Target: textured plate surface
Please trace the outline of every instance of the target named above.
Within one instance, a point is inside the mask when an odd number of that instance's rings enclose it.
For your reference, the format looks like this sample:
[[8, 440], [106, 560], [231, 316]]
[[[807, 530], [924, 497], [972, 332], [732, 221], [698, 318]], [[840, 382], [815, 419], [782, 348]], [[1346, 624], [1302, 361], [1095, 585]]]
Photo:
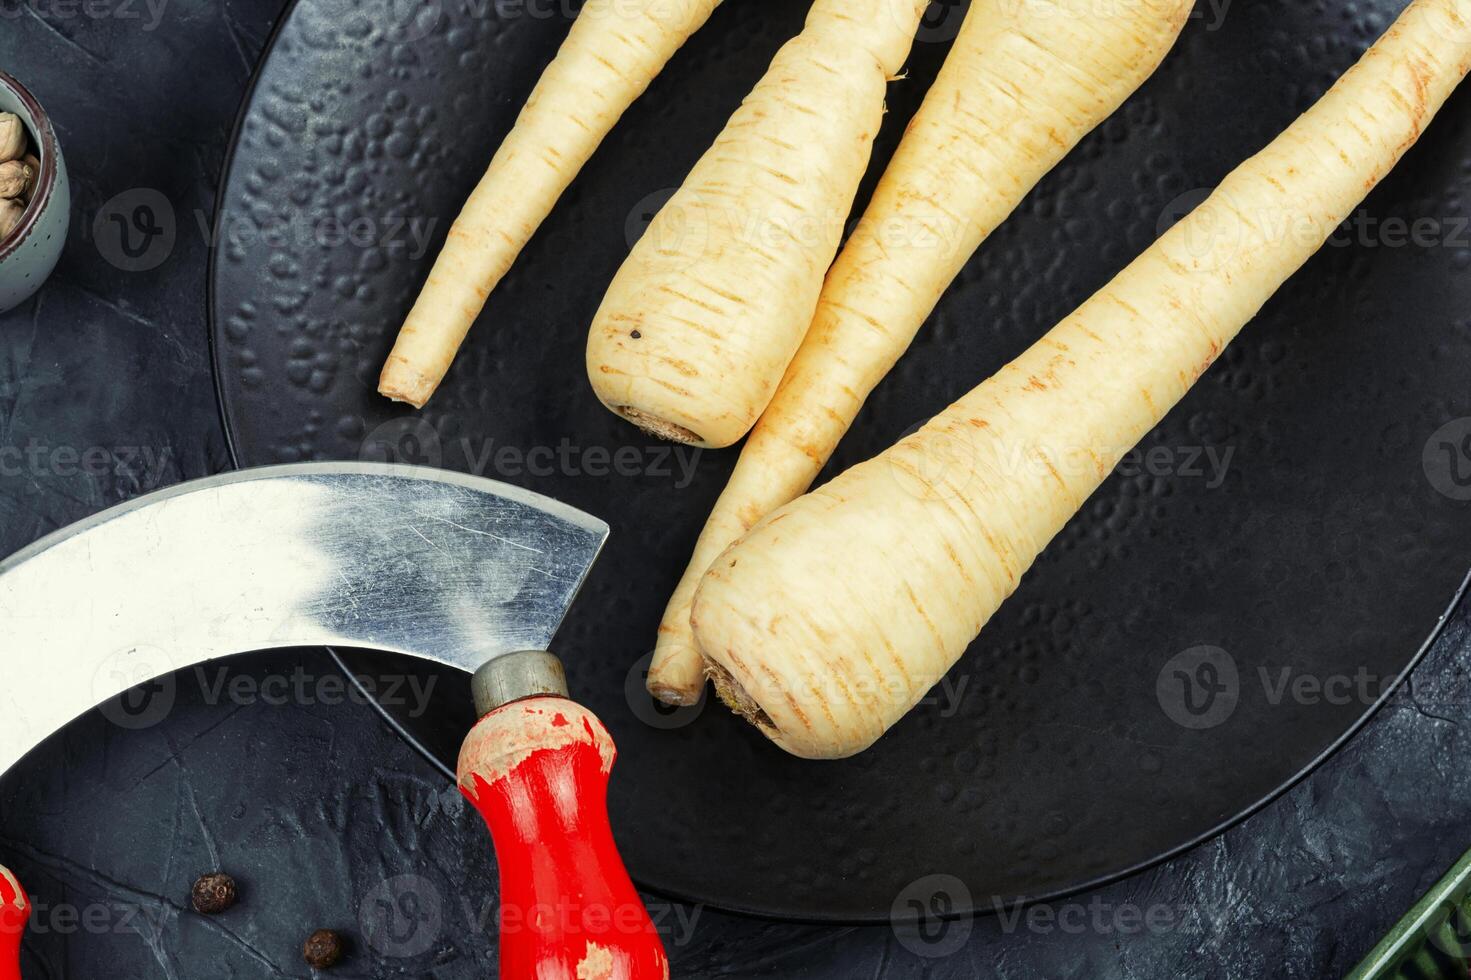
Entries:
[[[499, 290], [431, 408], [414, 417], [373, 394], [380, 362], [452, 218], [567, 28], [558, 4], [298, 0], [267, 59], [243, 118], [222, 201], [211, 305], [218, 381], [238, 460], [246, 465], [328, 458], [404, 459], [478, 473], [547, 493], [610, 521], [614, 537], [558, 641], [577, 694], [607, 720], [623, 750], [611, 802], [631, 870], [649, 888], [741, 910], [808, 919], [875, 920], [925, 907], [941, 913], [1066, 892], [1153, 862], [1209, 835], [1273, 796], [1345, 738], [1408, 666], [1462, 584], [1471, 536], [1471, 252], [1464, 199], [1471, 182], [1471, 93], [1463, 92], [1349, 228], [1285, 289], [1062, 535], [934, 696], [863, 757], [820, 766], [786, 758], [716, 706], [669, 717], [642, 698], [636, 664], [734, 456], [672, 449], [645, 439], [596, 404], [582, 370], [586, 326], [621, 257], [806, 11], [784, 0], [731, 0], [629, 114]], [[1404, 4], [1391, 0], [1354, 4], [1283, 1], [1205, 4], [1156, 78], [1049, 177], [978, 255], [837, 453], [832, 472], [877, 452], [1008, 360], [1102, 284], [1235, 164], [1269, 140], [1356, 58]], [[939, 63], [961, 7], [928, 24], [908, 81], [895, 85], [876, 166], [884, 161]], [[403, 720], [428, 750], [450, 757], [469, 724], [458, 683], [441, 701], [443, 713]]]

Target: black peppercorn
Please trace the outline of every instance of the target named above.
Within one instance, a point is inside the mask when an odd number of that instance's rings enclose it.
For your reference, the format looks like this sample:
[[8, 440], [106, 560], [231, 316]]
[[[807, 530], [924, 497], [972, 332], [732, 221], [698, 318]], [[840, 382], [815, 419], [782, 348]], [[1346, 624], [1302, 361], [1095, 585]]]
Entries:
[[303, 949], [303, 955], [307, 964], [314, 969], [328, 969], [339, 963], [345, 954], [345, 941], [337, 931], [323, 929], [315, 932], [306, 940]]
[[236, 882], [230, 875], [222, 873], [212, 873], [199, 878], [193, 886], [191, 894], [192, 904], [196, 911], [205, 915], [215, 915], [225, 912], [237, 903], [238, 893]]

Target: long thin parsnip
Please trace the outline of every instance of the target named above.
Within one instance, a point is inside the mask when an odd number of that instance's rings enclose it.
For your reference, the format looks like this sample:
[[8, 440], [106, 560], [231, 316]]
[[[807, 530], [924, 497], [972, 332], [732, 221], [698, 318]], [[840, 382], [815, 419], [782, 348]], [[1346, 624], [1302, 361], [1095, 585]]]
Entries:
[[615, 278], [590, 329], [587, 368], [597, 395], [611, 410], [661, 437], [711, 448], [729, 446], [746, 434], [765, 408], [807, 331], [880, 126], [887, 85], [909, 53], [927, 0], [815, 0], [802, 33], [778, 52], [769, 70], [632, 251]]
[[826, 279], [812, 327], [770, 404], [749, 437], [734, 474], [710, 517], [665, 614], [649, 675], [650, 692], [669, 703], [694, 704], [705, 684], [704, 661], [695, 645], [689, 617], [695, 591], [710, 563], [768, 513], [808, 490], [875, 386], [888, 373], [977, 248], [1048, 171], [1155, 71], [1187, 20], [1194, 0], [1145, 0], [1137, 4], [1103, 4], [1093, 0], [976, 0], [940, 73], [889, 166], [863, 218]]
[[722, 0], [587, 0], [566, 40], [534, 89], [516, 123], [452, 227], [448, 237], [382, 371], [378, 390], [385, 396], [422, 408], [440, 384], [487, 299], [568, 187], [630, 105], [645, 91], [677, 50], [702, 26]]
[[1280, 286], [1306, 262], [1413, 144], [1471, 67], [1471, 0], [1415, 0], [1386, 34], [1320, 101], [1268, 147], [1228, 176], [1210, 198], [1028, 351], [896, 446], [775, 512], [715, 562], [698, 591], [692, 619], [722, 696], [784, 749], [812, 759], [849, 756], [869, 746], [912, 707], [962, 654], [1042, 550], [1134, 445], [1154, 427]]

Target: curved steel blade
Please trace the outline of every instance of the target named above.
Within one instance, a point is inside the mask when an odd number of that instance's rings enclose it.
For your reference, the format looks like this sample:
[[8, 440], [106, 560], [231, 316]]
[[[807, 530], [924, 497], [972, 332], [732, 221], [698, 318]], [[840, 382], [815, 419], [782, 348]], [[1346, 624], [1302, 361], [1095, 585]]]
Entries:
[[380, 464], [322, 463], [254, 469], [188, 483], [126, 503], [40, 541], [0, 564], [0, 773], [69, 721], [140, 683], [216, 658], [265, 649], [310, 645], [361, 647], [418, 656], [472, 671], [499, 654], [548, 647], [608, 535], [606, 524], [551, 499], [501, 483], [427, 468]]

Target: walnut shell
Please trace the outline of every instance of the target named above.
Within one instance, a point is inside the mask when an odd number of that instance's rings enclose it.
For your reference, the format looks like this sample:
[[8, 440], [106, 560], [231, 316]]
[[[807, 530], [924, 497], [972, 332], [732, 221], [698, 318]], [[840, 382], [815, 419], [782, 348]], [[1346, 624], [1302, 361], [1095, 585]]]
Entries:
[[26, 154], [28, 143], [27, 131], [19, 116], [13, 113], [5, 112], [0, 114], [0, 163], [7, 162], [21, 158]]
[[9, 237], [19, 224], [26, 210], [25, 204], [18, 200], [0, 200], [0, 242]]
[[36, 173], [29, 164], [21, 160], [13, 160], [0, 164], [0, 199], [23, 199], [27, 197], [33, 185]]

